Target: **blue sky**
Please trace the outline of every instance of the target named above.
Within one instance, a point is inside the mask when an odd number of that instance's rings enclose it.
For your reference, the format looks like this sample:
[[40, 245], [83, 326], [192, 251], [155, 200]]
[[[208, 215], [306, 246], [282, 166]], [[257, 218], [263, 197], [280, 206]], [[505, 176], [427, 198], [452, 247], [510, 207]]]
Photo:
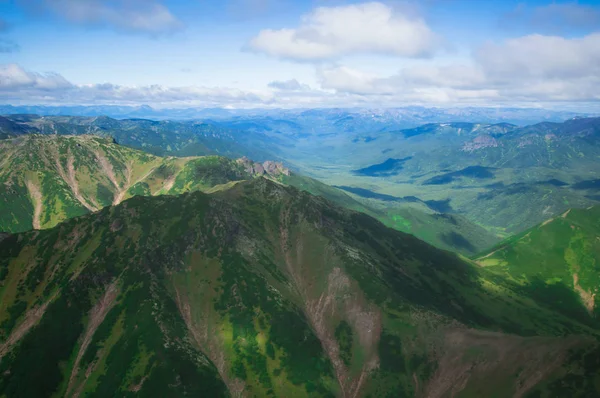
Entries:
[[573, 107], [596, 109], [600, 99], [600, 1], [505, 1], [465, 0], [384, 1], [374, 2], [324, 0], [227, 0], [223, 1], [97, 0], [0, 0], [0, 102], [16, 104], [149, 104], [156, 107], [202, 106], [251, 107], [392, 106], [412, 104], [439, 106], [467, 105]]

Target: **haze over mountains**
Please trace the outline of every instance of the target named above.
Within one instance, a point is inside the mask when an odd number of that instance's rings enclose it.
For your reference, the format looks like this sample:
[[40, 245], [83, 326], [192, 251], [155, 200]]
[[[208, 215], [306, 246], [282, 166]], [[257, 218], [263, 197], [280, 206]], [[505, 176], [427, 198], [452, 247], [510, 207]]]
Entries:
[[[24, 133], [55, 134], [94, 134], [114, 138], [119, 144], [133, 147], [161, 156], [193, 156], [215, 154], [236, 158], [247, 156], [256, 161], [283, 161], [291, 170], [341, 188], [363, 202], [392, 218], [398, 210], [409, 207], [430, 213], [454, 213], [503, 236], [524, 230], [572, 207], [586, 207], [597, 203], [600, 147], [600, 118], [574, 118], [561, 123], [544, 122], [522, 127], [509, 124], [455, 123], [428, 124], [415, 128], [402, 128], [400, 123], [390, 123], [385, 128], [373, 131], [359, 121], [344, 118], [328, 120], [309, 129], [298, 120], [250, 119], [243, 121], [237, 118], [218, 122], [174, 121], [157, 122], [140, 119], [117, 120], [104, 117], [41, 117], [30, 115], [5, 116], [1, 132], [7, 136], [16, 136]], [[349, 129], [349, 124], [362, 133]]]
[[485, 123], [504, 122], [522, 125], [545, 121], [557, 122], [576, 117], [599, 116], [600, 112], [579, 112], [538, 108], [477, 107], [437, 108], [418, 106], [391, 108], [379, 108], [367, 109], [363, 108], [283, 109], [236, 109], [214, 108], [154, 108], [148, 105], [130, 106], [101, 105], [97, 106], [70, 106], [0, 105], [0, 114], [35, 114], [45, 116], [107, 116], [118, 119], [143, 118], [158, 120], [181, 120], [202, 119], [206, 120], [239, 119], [258, 119], [262, 118], [290, 120], [306, 120], [313, 124], [318, 120], [353, 119], [369, 121], [374, 124], [400, 123], [406, 126], [424, 124], [428, 122], [453, 122], [460, 121]]

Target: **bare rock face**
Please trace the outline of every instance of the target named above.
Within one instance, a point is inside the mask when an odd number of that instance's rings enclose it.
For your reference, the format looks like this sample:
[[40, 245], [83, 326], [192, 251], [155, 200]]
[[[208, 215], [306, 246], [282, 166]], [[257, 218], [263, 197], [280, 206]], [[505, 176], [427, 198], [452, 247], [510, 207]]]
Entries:
[[290, 173], [288, 169], [284, 167], [282, 163], [279, 162], [267, 161], [262, 164], [264, 168], [267, 173], [273, 176], [282, 175], [289, 175]]
[[282, 175], [290, 176], [290, 172], [281, 162], [267, 161], [263, 163], [254, 162], [246, 157], [241, 157], [243, 158], [237, 159], [237, 163], [241, 165], [245, 168], [245, 171], [254, 176], [261, 176], [267, 174], [271, 176], [276, 177]]
[[253, 167], [252, 172], [255, 175], [263, 175], [265, 172], [264, 166], [259, 163], [254, 163], [252, 167]]

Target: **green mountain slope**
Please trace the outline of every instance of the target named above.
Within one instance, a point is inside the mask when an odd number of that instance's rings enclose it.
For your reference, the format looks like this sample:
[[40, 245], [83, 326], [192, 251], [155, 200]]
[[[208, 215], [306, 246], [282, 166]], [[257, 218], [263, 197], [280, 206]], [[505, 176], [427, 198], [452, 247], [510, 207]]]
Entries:
[[24, 134], [67, 135], [94, 135], [113, 138], [121, 144], [142, 150], [160, 156], [194, 156], [217, 155], [233, 157], [249, 156], [262, 161], [273, 158], [277, 150], [271, 150], [272, 145], [262, 137], [250, 132], [222, 127], [214, 124], [194, 121], [185, 122], [171, 121], [158, 121], [143, 119], [133, 119], [117, 120], [106, 116], [88, 117], [66, 116], [11, 115], [4, 117], [5, 123], [0, 118], [0, 134], [3, 130], [7, 136], [16, 136]]
[[[600, 298], [599, 294], [600, 284], [600, 205], [586, 209], [572, 209], [561, 215], [508, 240], [490, 251], [479, 256], [477, 262], [491, 271], [501, 275], [507, 275], [517, 283], [526, 286], [535, 286], [537, 294], [549, 305], [560, 307], [563, 312], [575, 314], [584, 318], [589, 314], [595, 317], [600, 316]], [[585, 308], [572, 304], [578, 301], [583, 303]], [[579, 300], [572, 300], [575, 296]]]
[[[229, 184], [270, 172], [263, 170], [259, 172], [247, 171], [242, 163], [222, 157], [213, 156], [178, 158], [162, 158], [116, 144], [108, 139], [92, 136], [50, 136], [29, 135], [0, 141], [0, 209], [0, 230], [15, 232], [52, 227], [65, 219], [96, 211], [106, 206], [116, 204], [134, 195], [176, 194], [197, 190], [208, 191], [225, 187]], [[275, 176], [285, 171], [276, 168], [270, 171]]]
[[341, 397], [542, 396], [593, 396], [599, 394], [600, 357], [598, 319], [572, 316], [538, 304], [534, 292], [400, 232], [387, 228], [367, 215], [342, 209], [319, 197], [260, 178], [209, 195], [197, 192], [177, 196], [137, 197], [46, 230], [11, 235], [0, 241], [0, 394], [7, 396], [152, 396]]
[[291, 173], [279, 163], [268, 161], [259, 164], [242, 157], [236, 161], [216, 156], [178, 158], [172, 157], [159, 157], [116, 144], [110, 140], [95, 136], [26, 135], [0, 142], [0, 189], [0, 231], [17, 232], [51, 227], [66, 219], [84, 214], [121, 201], [135, 195], [151, 196], [163, 194], [176, 194], [199, 190], [205, 192], [228, 188], [237, 182], [264, 175], [329, 199], [350, 209], [365, 212], [402, 231], [411, 233], [439, 247], [472, 255], [497, 243], [498, 239], [493, 235], [466, 222], [457, 222], [455, 217], [445, 217], [427, 214], [418, 209], [412, 209], [400, 218], [398, 212], [392, 214], [372, 208], [355, 200], [340, 190], [306, 177]]

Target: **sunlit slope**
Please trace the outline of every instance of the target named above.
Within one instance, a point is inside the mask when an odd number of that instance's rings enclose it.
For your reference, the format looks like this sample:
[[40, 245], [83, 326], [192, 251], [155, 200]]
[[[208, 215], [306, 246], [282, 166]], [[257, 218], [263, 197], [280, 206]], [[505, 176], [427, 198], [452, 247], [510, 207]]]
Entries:
[[490, 251], [479, 256], [477, 262], [495, 273], [506, 275], [521, 285], [534, 287], [540, 301], [552, 306], [560, 306], [562, 312], [586, 318], [588, 314], [598, 318], [600, 314], [600, 298], [598, 294], [600, 287], [600, 205], [586, 209], [572, 209], [559, 216], [531, 229], [516, 237], [512, 238]]
[[597, 396], [600, 352], [597, 345], [598, 322], [594, 317], [580, 318], [535, 303], [533, 291], [521, 287], [467, 261], [385, 226], [369, 216], [340, 208], [323, 199], [260, 177], [209, 195], [197, 192], [177, 196], [137, 197], [46, 230], [11, 235], [0, 241], [0, 394], [8, 396], [211, 396], [277, 397], [520, 396], [548, 391], [574, 396]]
[[29, 135], [0, 141], [0, 230], [14, 232], [51, 227], [66, 219], [98, 210], [106, 206], [117, 204], [134, 195], [176, 194], [196, 190], [212, 190], [237, 181], [252, 178], [252, 174], [246, 171], [243, 164], [227, 158], [214, 156], [179, 158], [162, 158], [116, 144], [111, 140], [94, 136], [50, 136]]

